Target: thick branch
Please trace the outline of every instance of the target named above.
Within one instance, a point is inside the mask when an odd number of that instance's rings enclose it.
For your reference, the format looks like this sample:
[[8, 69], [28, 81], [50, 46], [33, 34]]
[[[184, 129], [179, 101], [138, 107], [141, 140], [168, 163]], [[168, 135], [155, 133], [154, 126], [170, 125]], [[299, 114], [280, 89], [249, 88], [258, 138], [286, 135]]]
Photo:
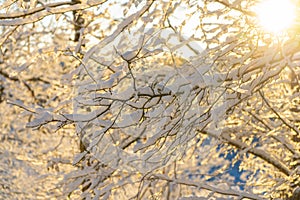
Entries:
[[229, 134], [224, 133], [219, 136], [215, 135], [215, 134], [204, 131], [201, 131], [204, 133], [219, 139], [222, 139], [229, 144], [241, 150], [248, 149], [247, 152], [248, 152], [262, 159], [278, 169], [279, 171], [283, 173], [287, 176], [291, 176], [291, 172], [286, 165], [285, 165], [278, 160], [271, 156], [271, 155], [269, 152], [259, 149], [253, 147], [253, 148], [250, 147], [241, 141], [235, 140], [231, 138]]
[[154, 174], [156, 175], [151, 175], [159, 179], [164, 180], [169, 182], [173, 182], [181, 185], [192, 186], [199, 188], [205, 189], [211, 191], [224, 195], [238, 196], [240, 199], [245, 198], [257, 200], [258, 199], [262, 199], [262, 198], [256, 195], [240, 191], [235, 191], [230, 189], [224, 190], [220, 188], [209, 185], [203, 183], [199, 183], [189, 180], [187, 180], [173, 179], [165, 175], [161, 174]]
[[[107, 0], [103, 1], [91, 0], [84, 4], [77, 4], [65, 7], [53, 7], [55, 8], [47, 7], [42, 7], [43, 9], [43, 11], [37, 12], [39, 11], [35, 11], [38, 13], [33, 12], [34, 10], [30, 12], [36, 13], [34, 14], [30, 14], [28, 17], [20, 19], [19, 18], [10, 20], [6, 20], [8, 19], [6, 17], [5, 20], [0, 20], [0, 26], [14, 26], [27, 24], [36, 22], [42, 19], [47, 16], [55, 14], [59, 14], [77, 10], [82, 10], [99, 5], [103, 4]], [[40, 9], [39, 7], [36, 9]], [[15, 18], [17, 17], [12, 17]], [[1, 18], [1, 14], [0, 16]]]
[[291, 171], [282, 163], [278, 160], [271, 156], [269, 152], [260, 149], [254, 148], [250, 148], [249, 146], [242, 142], [237, 140], [232, 139], [228, 134], [223, 134], [221, 135], [222, 139], [223, 139], [231, 145], [237, 147], [237, 148], [242, 150], [245, 149], [249, 149], [247, 152], [259, 157], [264, 160], [278, 169], [283, 173], [288, 176], [291, 174]]
[[62, 6], [67, 5], [71, 5], [78, 4], [78, 3], [67, 1], [63, 2], [53, 3], [46, 4], [42, 6], [33, 8], [33, 9], [22, 11], [10, 13], [0, 14], [0, 19], [11, 19], [25, 17], [36, 13], [42, 11], [46, 9]]

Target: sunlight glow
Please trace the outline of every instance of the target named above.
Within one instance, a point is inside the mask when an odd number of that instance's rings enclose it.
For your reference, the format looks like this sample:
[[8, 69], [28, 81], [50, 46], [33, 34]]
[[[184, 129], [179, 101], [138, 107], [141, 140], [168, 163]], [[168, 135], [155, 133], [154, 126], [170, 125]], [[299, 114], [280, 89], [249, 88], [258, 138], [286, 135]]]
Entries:
[[294, 5], [288, 0], [263, 0], [258, 6], [256, 10], [257, 15], [260, 22], [260, 25], [267, 31], [275, 33], [279, 33], [291, 27], [296, 17], [295, 10], [295, 5]]

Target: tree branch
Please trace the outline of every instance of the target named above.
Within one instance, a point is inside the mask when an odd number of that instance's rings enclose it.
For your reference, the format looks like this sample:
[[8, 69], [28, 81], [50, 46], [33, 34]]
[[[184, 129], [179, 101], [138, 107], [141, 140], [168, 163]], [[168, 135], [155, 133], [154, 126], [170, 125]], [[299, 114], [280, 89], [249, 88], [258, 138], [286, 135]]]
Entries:
[[223, 139], [228, 143], [233, 146], [237, 147], [237, 148], [242, 150], [245, 149], [249, 149], [247, 152], [259, 157], [264, 160], [278, 169], [287, 176], [291, 175], [291, 171], [282, 163], [270, 155], [272, 154], [268, 152], [260, 149], [250, 147], [244, 143], [240, 141], [232, 139], [229, 135], [230, 134], [222, 134], [221, 137]]
[[0, 14], [0, 19], [9, 19], [20, 18], [28, 16], [44, 10], [47, 9], [61, 6], [68, 5], [74, 5], [79, 3], [77, 3], [68, 1], [64, 1], [64, 2], [53, 3], [45, 4], [45, 5], [33, 8], [33, 9], [22, 11], [10, 13]]
[[244, 143], [240, 141], [232, 139], [229, 134], [223, 133], [219, 136], [216, 135], [212, 133], [210, 133], [206, 131], [201, 131], [204, 133], [214, 137], [218, 139], [222, 139], [226, 141], [229, 144], [241, 150], [248, 149], [247, 152], [248, 152], [262, 159], [275, 167], [281, 172], [285, 174], [286, 176], [290, 176], [291, 174], [291, 172], [288, 167], [273, 157], [271, 155], [269, 152], [259, 149], [253, 147], [253, 148], [250, 147]]
[[204, 189], [215, 192], [219, 194], [226, 195], [237, 196], [241, 199], [246, 198], [255, 200], [262, 199], [264, 199], [256, 195], [240, 191], [235, 191], [231, 189], [224, 190], [217, 187], [212, 186], [207, 184], [202, 183], [198, 183], [190, 180], [174, 179], [162, 174], [155, 174], [151, 175], [158, 179], [164, 180], [169, 182], [173, 182], [181, 185], [192, 186], [202, 189]]
[[229, 8], [230, 9], [232, 9], [240, 12], [244, 14], [245, 15], [252, 16], [250, 17], [255, 17], [256, 15], [254, 12], [243, 10], [240, 8], [231, 6], [230, 4], [220, 0], [215, 0], [215, 2], [219, 3]]
[[265, 97], [263, 93], [259, 90], [259, 93], [263, 100], [266, 104], [271, 110], [280, 120], [284, 124], [289, 128], [295, 132], [295, 134], [296, 132], [299, 137], [300, 135], [300, 131], [295, 127], [291, 125], [281, 117], [279, 113], [273, 108]]
[[[0, 20], [0, 26], [14, 26], [27, 24], [39, 21], [45, 17], [51, 15], [55, 14], [59, 14], [77, 10], [82, 10], [99, 5], [103, 4], [106, 0], [103, 1], [91, 0], [84, 4], [77, 4], [66, 7], [55, 7], [53, 8], [45, 6], [46, 7], [42, 7], [42, 10], [38, 10], [41, 9], [40, 7], [32, 9], [31, 14], [22, 13], [10, 15], [8, 19], [6, 14], [0, 15], [0, 19], [4, 19], [5, 20]], [[18, 19], [22, 16], [31, 16], [26, 18]], [[10, 20], [9, 19], [9, 18], [14, 18]]]

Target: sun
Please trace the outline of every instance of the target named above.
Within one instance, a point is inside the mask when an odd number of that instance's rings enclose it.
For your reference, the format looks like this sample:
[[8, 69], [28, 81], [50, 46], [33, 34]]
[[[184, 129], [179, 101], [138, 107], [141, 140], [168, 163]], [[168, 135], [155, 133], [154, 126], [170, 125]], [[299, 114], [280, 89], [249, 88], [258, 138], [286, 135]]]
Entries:
[[287, 0], [264, 0], [256, 7], [256, 11], [258, 18], [260, 24], [266, 31], [274, 33], [278, 33], [282, 32], [291, 27], [296, 17], [295, 8], [295, 6], [291, 1]]

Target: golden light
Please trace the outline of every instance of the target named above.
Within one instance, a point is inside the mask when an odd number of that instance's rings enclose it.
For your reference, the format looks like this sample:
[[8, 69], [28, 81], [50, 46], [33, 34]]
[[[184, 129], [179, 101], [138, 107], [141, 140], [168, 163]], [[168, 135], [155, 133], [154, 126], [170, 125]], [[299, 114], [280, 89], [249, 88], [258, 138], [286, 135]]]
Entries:
[[293, 5], [291, 1], [287, 0], [264, 0], [257, 6], [256, 11], [260, 24], [266, 31], [276, 33], [274, 34], [279, 33], [291, 27], [296, 17], [295, 9], [295, 5]]

